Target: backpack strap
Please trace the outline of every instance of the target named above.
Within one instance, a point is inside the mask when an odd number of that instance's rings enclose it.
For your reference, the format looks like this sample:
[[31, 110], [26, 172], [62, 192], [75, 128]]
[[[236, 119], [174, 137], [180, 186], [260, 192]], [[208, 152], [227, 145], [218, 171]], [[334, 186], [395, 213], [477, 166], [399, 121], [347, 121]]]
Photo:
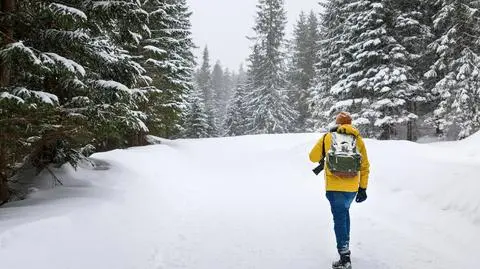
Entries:
[[326, 135], [329, 133], [327, 133], [323, 135], [322, 140], [322, 158], [319, 162], [319, 164], [314, 170], [313, 168], [313, 172], [317, 175], [322, 171], [323, 171], [325, 163], [325, 157], [326, 159], [325, 152], [325, 141]]
[[326, 135], [329, 133], [327, 133], [323, 135], [322, 142], [322, 155], [323, 157], [321, 161], [320, 162], [324, 159], [325, 159], [325, 153], [326, 155], [325, 147], [325, 143]]

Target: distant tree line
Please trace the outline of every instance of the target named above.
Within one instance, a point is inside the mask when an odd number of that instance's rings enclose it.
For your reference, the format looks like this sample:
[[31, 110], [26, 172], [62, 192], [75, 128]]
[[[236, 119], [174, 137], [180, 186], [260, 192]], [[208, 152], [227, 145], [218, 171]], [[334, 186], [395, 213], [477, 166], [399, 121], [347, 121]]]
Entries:
[[[329, 0], [321, 3], [322, 13], [301, 14], [296, 24], [293, 38], [289, 40], [285, 36], [286, 19], [283, 0], [259, 0], [250, 55], [245, 78], [237, 84], [227, 107], [227, 116], [224, 120], [224, 135], [236, 135], [270, 133], [303, 132], [324, 129], [333, 121], [335, 114], [341, 111], [349, 111], [355, 119], [355, 124], [368, 137], [383, 139], [406, 139], [414, 141], [424, 135], [462, 139], [480, 129], [479, 45], [480, 29], [480, 5], [478, 1], [444, 0]], [[208, 126], [218, 118], [207, 115]], [[206, 111], [216, 107], [207, 100]], [[202, 81], [199, 87], [205, 91], [208, 87]], [[203, 97], [208, 100], [212, 96], [207, 93]]]

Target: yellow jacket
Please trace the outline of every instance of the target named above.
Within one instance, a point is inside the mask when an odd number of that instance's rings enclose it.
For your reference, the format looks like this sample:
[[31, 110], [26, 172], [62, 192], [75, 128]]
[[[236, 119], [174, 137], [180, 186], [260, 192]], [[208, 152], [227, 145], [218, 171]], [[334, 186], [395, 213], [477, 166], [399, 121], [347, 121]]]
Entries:
[[[351, 125], [340, 125], [337, 132], [349, 134], [356, 136], [357, 148], [362, 157], [360, 173], [357, 177], [351, 178], [342, 178], [335, 175], [328, 169], [328, 166], [325, 162], [325, 170], [326, 190], [329, 191], [357, 192], [359, 187], [366, 189], [368, 187], [369, 169], [370, 166], [365, 145], [359, 131]], [[331, 148], [332, 137], [331, 133], [327, 133], [325, 137], [320, 139], [311, 151], [309, 156], [311, 161], [317, 163], [325, 156], [322, 155], [323, 145], [325, 145], [325, 153]]]

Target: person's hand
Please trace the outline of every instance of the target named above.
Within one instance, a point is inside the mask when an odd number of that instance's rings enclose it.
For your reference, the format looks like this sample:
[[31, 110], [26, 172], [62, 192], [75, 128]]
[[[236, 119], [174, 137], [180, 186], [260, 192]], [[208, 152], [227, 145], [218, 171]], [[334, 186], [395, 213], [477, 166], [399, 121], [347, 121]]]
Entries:
[[357, 203], [361, 203], [365, 201], [367, 198], [367, 196], [366, 189], [360, 187], [358, 190], [358, 192], [355, 200], [356, 200]]

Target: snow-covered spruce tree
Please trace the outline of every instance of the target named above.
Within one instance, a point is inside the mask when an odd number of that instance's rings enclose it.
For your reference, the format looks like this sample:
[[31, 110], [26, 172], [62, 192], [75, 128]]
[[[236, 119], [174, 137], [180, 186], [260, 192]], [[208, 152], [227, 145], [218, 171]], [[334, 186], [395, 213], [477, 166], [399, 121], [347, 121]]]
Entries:
[[[196, 73], [196, 83], [203, 95], [202, 98], [204, 100], [205, 104], [206, 113], [208, 117], [208, 123], [209, 127], [208, 132], [211, 136], [217, 136], [217, 128], [215, 118], [215, 114], [214, 95], [212, 83], [212, 74], [210, 62], [209, 52], [206, 46], [203, 53], [202, 63], [200, 69]], [[188, 126], [185, 127], [188, 128]]]
[[246, 86], [246, 77], [242, 73], [243, 68], [241, 68], [240, 74], [242, 74], [239, 78], [233, 96], [230, 100], [229, 104], [227, 108], [227, 113], [224, 125], [225, 133], [228, 136], [237, 136], [246, 134], [248, 129], [249, 117], [247, 113], [246, 104], [247, 91]]
[[247, 72], [246, 72], [243, 64], [242, 63], [239, 67], [238, 74], [234, 75], [232, 80], [233, 86], [232, 88], [236, 88], [237, 85], [241, 83], [245, 83], [247, 80]]
[[331, 93], [338, 102], [331, 107], [330, 114], [343, 110], [351, 111], [357, 120], [356, 124], [363, 128], [368, 135], [377, 137], [381, 139], [390, 139], [396, 134], [395, 125], [406, 123], [417, 116], [407, 110], [410, 94], [418, 91], [418, 83], [412, 75], [412, 70], [408, 63], [408, 52], [394, 37], [394, 32], [391, 27], [395, 12], [387, 1], [377, 0], [352, 1], [345, 8], [349, 15], [345, 23], [345, 33], [344, 40], [347, 46], [341, 54], [339, 65], [345, 70], [340, 76], [340, 80], [331, 89]]
[[425, 75], [427, 79], [435, 81], [433, 91], [440, 99], [440, 103], [434, 113], [432, 120], [436, 125], [440, 133], [445, 135], [453, 124], [459, 128], [458, 138], [461, 139], [466, 137], [480, 129], [480, 79], [479, 75], [480, 67], [480, 49], [478, 45], [480, 40], [480, 15], [479, 11], [480, 5], [477, 1], [443, 0], [439, 11], [434, 18], [434, 27], [438, 38], [428, 46], [437, 54], [437, 60]]
[[209, 131], [210, 127], [208, 123], [208, 116], [206, 112], [205, 103], [203, 99], [203, 93], [197, 85], [195, 85], [194, 88], [190, 94], [188, 100], [188, 108], [186, 114], [185, 123], [185, 127], [186, 125], [184, 136], [188, 138], [205, 138], [210, 137]]
[[311, 97], [311, 90], [313, 85], [315, 74], [315, 65], [318, 61], [317, 55], [318, 49], [318, 43], [320, 40], [318, 26], [318, 20], [313, 10], [308, 17], [302, 11], [294, 31], [293, 49], [291, 65], [289, 68], [289, 78], [291, 87], [289, 96], [294, 108], [298, 113], [295, 125], [296, 129], [300, 131], [304, 131], [312, 129], [311, 116], [311, 112], [309, 104]]
[[149, 0], [142, 2], [142, 8], [148, 12], [149, 16], [148, 26], [151, 32], [149, 37], [144, 39], [136, 50], [139, 56], [138, 61], [147, 71], [152, 80], [150, 85], [154, 87], [147, 91], [148, 102], [144, 104], [147, 116], [146, 123], [152, 134], [163, 137], [173, 137], [178, 135], [181, 130], [181, 123], [185, 96], [192, 87], [191, 83], [194, 63], [192, 52], [194, 46], [192, 41], [189, 18], [190, 14], [185, 4], [177, 1], [171, 4], [165, 0]]
[[[223, 79], [224, 83], [223, 95], [222, 99], [224, 111], [225, 113], [229, 102], [233, 95], [236, 87], [236, 83], [235, 83], [237, 75], [235, 72], [231, 72], [228, 68], [225, 68], [224, 73]], [[225, 115], [224, 118], [225, 120]]]
[[342, 64], [342, 52], [347, 45], [345, 31], [345, 23], [349, 15], [345, 7], [354, 0], [329, 0], [324, 2], [319, 2], [322, 9], [320, 16], [319, 28], [320, 40], [318, 44], [318, 51], [316, 54], [318, 61], [315, 66], [316, 68], [316, 74], [312, 91], [312, 96], [309, 102], [315, 129], [317, 130], [326, 128], [334, 119], [331, 110], [332, 103], [339, 101], [330, 93], [330, 89], [340, 80], [340, 76], [345, 72], [344, 66]]
[[214, 108], [215, 127], [216, 125], [219, 134], [223, 133], [222, 128], [222, 123], [225, 118], [226, 109], [225, 96], [226, 94], [225, 89], [224, 72], [220, 62], [218, 60], [214, 66], [211, 76], [212, 86], [212, 97], [213, 95], [212, 101]]
[[[168, 48], [172, 52], [172, 57], [177, 64], [177, 68], [175, 69], [179, 83], [183, 85], [184, 89], [189, 89], [190, 91], [193, 87], [193, 82], [194, 68], [196, 63], [193, 51], [194, 46], [191, 30], [191, 12], [186, 0], [169, 0], [166, 2], [173, 6], [176, 11], [177, 24], [174, 24], [176, 30], [172, 31], [172, 37], [178, 41]], [[187, 96], [184, 92], [182, 99], [185, 100]], [[182, 113], [182, 117], [184, 117], [186, 113]], [[184, 127], [180, 126], [183, 130]]]
[[[135, 63], [121, 46], [130, 42], [129, 37], [141, 35], [134, 32], [139, 29], [145, 29], [144, 16], [136, 1], [59, 1], [19, 1], [14, 5], [16, 9], [10, 11], [8, 16], [2, 16], [2, 25], [12, 25], [7, 35], [8, 42], [3, 42], [0, 51], [0, 58], [2, 73], [0, 94], [2, 130], [11, 127], [6, 135], [19, 144], [2, 144], [0, 151], [4, 153], [8, 159], [2, 169], [2, 177], [8, 177], [17, 170], [11, 166], [28, 156], [25, 166], [35, 166], [39, 171], [51, 163], [60, 164], [69, 162], [74, 166], [82, 155], [78, 148], [89, 143], [100, 149], [124, 146], [131, 136], [147, 130], [143, 123], [144, 115], [137, 110], [137, 101], [144, 98], [142, 91], [133, 89], [138, 83], [145, 80], [144, 74], [145, 70]], [[130, 24], [119, 32], [115, 30], [126, 20], [130, 20]]]
[[290, 131], [296, 114], [290, 105], [284, 88], [286, 84], [285, 78], [286, 74], [284, 63], [284, 54], [283, 50], [286, 19], [283, 0], [259, 0], [257, 7], [257, 12], [256, 23], [254, 27], [255, 34], [253, 51], [250, 60], [249, 80], [248, 87], [250, 92], [247, 99], [247, 103], [248, 114], [251, 115], [251, 127], [249, 133], [257, 134], [260, 133], [285, 133]]
[[425, 88], [423, 81], [423, 75], [428, 69], [432, 62], [432, 54], [427, 50], [427, 46], [433, 39], [433, 35], [431, 30], [432, 20], [432, 13], [434, 6], [432, 1], [418, 0], [404, 0], [400, 1], [391, 1], [387, 4], [391, 5], [394, 11], [393, 37], [405, 48], [405, 59], [400, 63], [407, 68], [411, 77], [411, 85], [406, 92], [402, 93], [406, 101], [406, 108], [412, 115], [407, 123], [407, 139], [413, 141], [417, 140], [417, 118], [426, 114], [432, 109], [430, 103], [432, 96]]

